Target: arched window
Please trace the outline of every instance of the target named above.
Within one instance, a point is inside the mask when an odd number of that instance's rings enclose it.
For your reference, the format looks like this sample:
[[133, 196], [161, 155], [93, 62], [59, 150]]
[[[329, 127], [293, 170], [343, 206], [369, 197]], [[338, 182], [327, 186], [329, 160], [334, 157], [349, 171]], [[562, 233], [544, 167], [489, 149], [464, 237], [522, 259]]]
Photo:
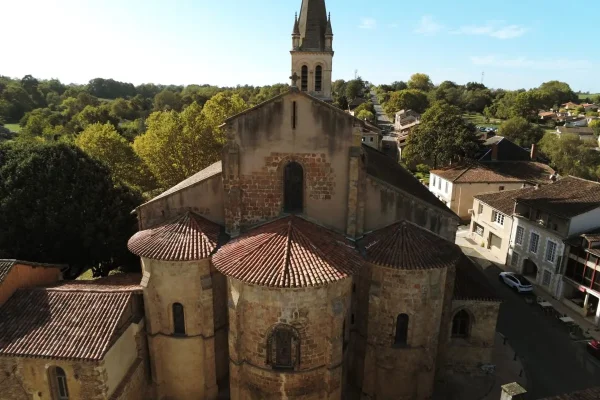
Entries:
[[285, 166], [284, 173], [284, 212], [291, 213], [301, 213], [303, 210], [303, 193], [304, 179], [302, 166], [296, 162], [290, 162]]
[[298, 332], [292, 326], [286, 325], [279, 325], [273, 328], [267, 340], [267, 364], [271, 365], [274, 369], [279, 368], [293, 368], [299, 364], [300, 356], [300, 344]]
[[317, 66], [315, 70], [315, 91], [317, 91], [318, 92], [322, 90], [322, 68], [321, 66]]
[[185, 324], [184, 309], [182, 304], [178, 303], [174, 303], [172, 307], [173, 319], [173, 330], [175, 335], [185, 335], [186, 331], [185, 330]]
[[409, 316], [406, 314], [400, 314], [397, 318], [396, 323], [396, 327], [394, 345], [406, 345], [407, 343]]
[[63, 369], [59, 367], [54, 367], [49, 370], [50, 375], [53, 395], [54, 400], [69, 400], [69, 395], [66, 375]]
[[456, 313], [453, 319], [452, 328], [452, 337], [468, 337], [470, 328], [470, 317], [468, 313], [463, 309]]
[[301, 69], [301, 90], [305, 92], [308, 91], [308, 67], [305, 65], [303, 65]]

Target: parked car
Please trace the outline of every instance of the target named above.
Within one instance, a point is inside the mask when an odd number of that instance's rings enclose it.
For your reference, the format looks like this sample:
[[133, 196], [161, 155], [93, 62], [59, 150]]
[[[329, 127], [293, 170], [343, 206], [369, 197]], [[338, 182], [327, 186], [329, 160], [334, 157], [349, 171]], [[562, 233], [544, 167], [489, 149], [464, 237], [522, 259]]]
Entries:
[[595, 357], [596, 358], [600, 359], [600, 342], [596, 340], [592, 340], [587, 343], [586, 347], [589, 353]]
[[499, 275], [499, 280], [520, 293], [529, 292], [533, 292], [533, 287], [531, 283], [522, 275], [510, 272], [501, 272]]

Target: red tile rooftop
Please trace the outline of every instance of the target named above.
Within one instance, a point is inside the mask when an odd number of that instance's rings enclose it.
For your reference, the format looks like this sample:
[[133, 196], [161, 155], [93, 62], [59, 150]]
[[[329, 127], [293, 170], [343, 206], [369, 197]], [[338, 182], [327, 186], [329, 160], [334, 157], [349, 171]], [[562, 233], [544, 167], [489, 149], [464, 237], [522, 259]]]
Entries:
[[294, 288], [320, 286], [347, 278], [357, 271], [362, 264], [362, 259], [355, 249], [354, 244], [343, 236], [296, 216], [290, 216], [266, 224], [253, 229], [225, 245], [212, 257], [215, 268], [225, 275], [248, 283], [264, 286], [284, 288]]
[[216, 248], [221, 230], [220, 226], [192, 212], [187, 213], [157, 227], [138, 232], [128, 241], [128, 247], [131, 252], [143, 258], [166, 261], [194, 261], [208, 258]]

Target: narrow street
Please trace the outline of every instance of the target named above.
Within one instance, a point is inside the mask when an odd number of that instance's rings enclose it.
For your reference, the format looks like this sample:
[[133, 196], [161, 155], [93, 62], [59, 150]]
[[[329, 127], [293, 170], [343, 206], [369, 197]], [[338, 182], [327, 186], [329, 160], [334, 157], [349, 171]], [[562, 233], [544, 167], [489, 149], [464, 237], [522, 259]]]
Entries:
[[[498, 274], [502, 271], [497, 265], [493, 264], [483, 271], [489, 281], [503, 299], [498, 320], [497, 331], [507, 337], [510, 344], [522, 360], [528, 382], [527, 389], [531, 399], [538, 399], [600, 385], [600, 361], [593, 358], [585, 351], [585, 342], [575, 342], [570, 339], [567, 328], [555, 318], [543, 314], [537, 303], [527, 304], [523, 296], [516, 293], [499, 281]], [[469, 251], [470, 255], [476, 253]]]
[[392, 124], [392, 122], [386, 114], [381, 105], [380, 105], [376, 95], [375, 91], [371, 91], [370, 93], [371, 97], [371, 100], [374, 106], [376, 113], [377, 121], [377, 125], [381, 127], [383, 125], [388, 125]]

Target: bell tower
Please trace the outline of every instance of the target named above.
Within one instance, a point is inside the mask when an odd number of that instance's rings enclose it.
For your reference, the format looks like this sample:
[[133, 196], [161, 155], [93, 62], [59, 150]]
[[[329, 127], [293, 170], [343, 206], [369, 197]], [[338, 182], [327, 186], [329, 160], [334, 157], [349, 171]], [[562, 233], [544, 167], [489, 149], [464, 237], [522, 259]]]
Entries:
[[332, 46], [333, 38], [331, 23], [331, 17], [327, 15], [325, 0], [302, 0], [300, 15], [296, 15], [292, 35], [292, 65], [291, 74], [299, 77], [297, 85], [298, 89], [324, 101], [332, 101], [332, 61], [334, 53]]

